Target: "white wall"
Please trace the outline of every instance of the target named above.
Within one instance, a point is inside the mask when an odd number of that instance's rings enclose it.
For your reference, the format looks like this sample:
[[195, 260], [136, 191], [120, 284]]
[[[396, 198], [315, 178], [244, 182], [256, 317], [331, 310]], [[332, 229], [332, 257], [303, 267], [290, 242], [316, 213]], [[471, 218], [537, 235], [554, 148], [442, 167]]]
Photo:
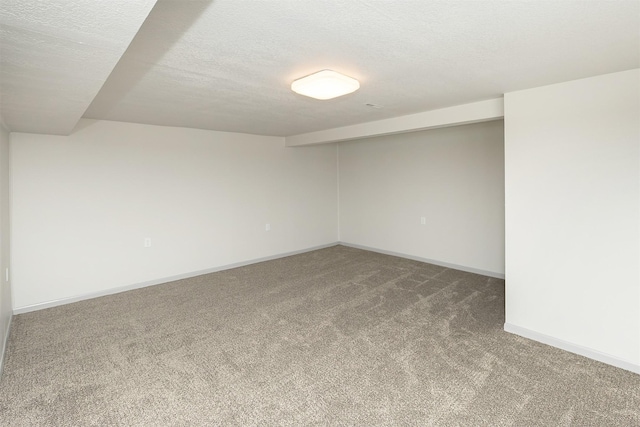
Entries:
[[[283, 138], [102, 121], [82, 120], [71, 136], [60, 136], [11, 133], [12, 185], [12, 256], [14, 308], [20, 309], [57, 300], [104, 292], [116, 288], [337, 242], [337, 190], [336, 145], [326, 145], [302, 148], [285, 148]], [[146, 249], [143, 244], [148, 236], [153, 245]], [[265, 223], [270, 223], [271, 231], [265, 232]]]
[[[339, 143], [339, 178], [340, 240], [347, 243], [486, 272], [499, 276], [504, 273], [504, 181], [503, 158], [503, 121], [481, 123]], [[421, 225], [422, 216], [426, 217], [426, 225]]]
[[506, 260], [507, 296], [505, 329], [613, 363], [626, 362], [640, 368], [640, 148], [640, 69], [505, 94]]
[[8, 337], [9, 327], [12, 315], [12, 299], [10, 282], [6, 279], [5, 272], [9, 265], [10, 261], [9, 244], [10, 239], [9, 214], [9, 150], [10, 142], [9, 133], [0, 125], [0, 352], [0, 374], [4, 354], [5, 346]]

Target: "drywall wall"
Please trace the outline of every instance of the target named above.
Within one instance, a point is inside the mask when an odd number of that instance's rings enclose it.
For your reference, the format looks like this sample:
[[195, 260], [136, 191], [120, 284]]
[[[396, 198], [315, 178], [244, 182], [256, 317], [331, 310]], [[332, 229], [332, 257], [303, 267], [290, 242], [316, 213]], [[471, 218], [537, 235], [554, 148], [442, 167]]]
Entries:
[[506, 261], [506, 329], [534, 338], [547, 337], [555, 343], [564, 342], [566, 348], [578, 352], [586, 349], [588, 356], [611, 362], [612, 358], [640, 368], [640, 146], [640, 70], [633, 70], [505, 94]]
[[[337, 242], [337, 192], [336, 145], [324, 145], [300, 149], [285, 147], [283, 138], [83, 119], [71, 136], [61, 136], [12, 133], [12, 211], [14, 308], [20, 310], [56, 300], [103, 292], [107, 290]], [[143, 246], [148, 237], [151, 247]]]
[[11, 288], [7, 273], [10, 261], [10, 244], [9, 207], [10, 203], [9, 186], [9, 155], [10, 139], [8, 131], [7, 132], [0, 123], [0, 351], [0, 374], [4, 357], [5, 346], [7, 342], [10, 324], [12, 316], [12, 303]]
[[[345, 243], [434, 261], [500, 276], [504, 273], [504, 181], [503, 158], [503, 122], [495, 121], [345, 142], [339, 143], [339, 180], [340, 240]], [[425, 224], [421, 224], [421, 217], [425, 217]]]

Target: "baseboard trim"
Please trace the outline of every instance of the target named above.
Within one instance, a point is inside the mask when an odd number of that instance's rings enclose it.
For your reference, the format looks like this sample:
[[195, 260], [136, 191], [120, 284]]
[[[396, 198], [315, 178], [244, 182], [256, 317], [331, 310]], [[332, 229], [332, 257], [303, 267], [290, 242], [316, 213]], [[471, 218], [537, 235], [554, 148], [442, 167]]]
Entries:
[[504, 323], [504, 331], [548, 345], [576, 354], [607, 364], [639, 374], [640, 374], [640, 365], [588, 348], [575, 344], [550, 336], [527, 329], [513, 324]]
[[2, 349], [0, 355], [0, 380], [1, 382], [4, 365], [5, 357], [8, 346], [8, 342], [11, 328], [11, 324], [13, 316], [12, 315], [9, 319], [6, 329], [4, 338], [2, 341]]
[[448, 268], [469, 272], [482, 275], [501, 279], [505, 279], [505, 274], [459, 265], [440, 261], [406, 254], [366, 246], [362, 245], [349, 243], [340, 241], [339, 244], [345, 246], [369, 251], [413, 260], [437, 265]]
[[197, 271], [157, 279], [96, 292], [88, 293], [71, 297], [20, 307], [13, 310], [14, 315], [36, 311], [90, 299], [155, 285], [217, 272], [245, 266], [295, 255], [335, 246], [339, 245], [339, 241], [327, 244], [316, 246], [299, 250], [253, 259], [225, 265]]

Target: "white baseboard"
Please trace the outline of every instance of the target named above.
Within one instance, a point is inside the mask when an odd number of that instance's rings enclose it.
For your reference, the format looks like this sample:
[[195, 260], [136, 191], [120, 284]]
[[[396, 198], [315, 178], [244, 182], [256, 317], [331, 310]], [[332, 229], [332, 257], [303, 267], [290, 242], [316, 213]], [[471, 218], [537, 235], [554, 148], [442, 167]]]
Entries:
[[75, 296], [26, 306], [13, 309], [14, 315], [45, 309], [80, 301], [113, 294], [174, 281], [202, 275], [235, 268], [286, 257], [335, 246], [340, 242], [334, 242], [332, 243], [270, 256], [229, 264], [208, 269], [191, 272], [129, 285]]
[[0, 381], [1, 381], [4, 364], [6, 351], [7, 350], [10, 331], [11, 329], [11, 323], [13, 316], [11, 316], [8, 321], [5, 333], [4, 338], [2, 341], [2, 347], [0, 355]]
[[340, 245], [374, 252], [413, 260], [432, 264], [448, 268], [474, 273], [482, 275], [501, 279], [505, 279], [505, 274], [474, 268], [440, 261], [391, 251], [355, 244], [344, 242], [339, 242]]
[[556, 338], [527, 329], [513, 324], [505, 323], [504, 328], [505, 331], [545, 344], [576, 354], [604, 363], [636, 373], [640, 375], [640, 365], [588, 348], [578, 345]]

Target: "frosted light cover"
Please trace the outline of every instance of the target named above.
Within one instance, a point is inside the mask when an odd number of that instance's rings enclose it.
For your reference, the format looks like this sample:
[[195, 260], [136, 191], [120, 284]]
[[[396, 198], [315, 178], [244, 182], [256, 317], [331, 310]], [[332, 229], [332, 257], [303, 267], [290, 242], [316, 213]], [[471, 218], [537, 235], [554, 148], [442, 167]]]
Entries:
[[331, 70], [323, 70], [318, 72], [294, 81], [291, 85], [291, 89], [295, 92], [299, 94], [317, 99], [324, 100], [335, 98], [356, 91], [360, 86], [357, 80]]

